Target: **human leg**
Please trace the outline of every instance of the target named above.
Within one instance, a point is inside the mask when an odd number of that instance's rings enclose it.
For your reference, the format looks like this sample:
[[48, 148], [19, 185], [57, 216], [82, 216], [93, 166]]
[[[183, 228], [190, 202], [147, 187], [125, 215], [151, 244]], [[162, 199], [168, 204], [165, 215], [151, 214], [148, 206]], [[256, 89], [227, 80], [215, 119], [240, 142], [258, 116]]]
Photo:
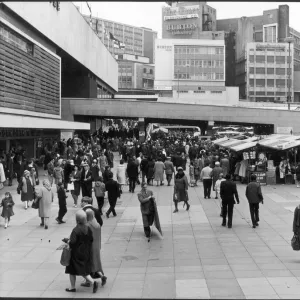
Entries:
[[234, 205], [233, 203], [229, 203], [228, 206], [228, 228], [231, 228], [232, 226], [233, 211]]
[[150, 226], [145, 226], [144, 229], [145, 234], [148, 239], [150, 236], [151, 231]]
[[211, 193], [212, 181], [213, 180], [209, 179], [207, 181], [207, 194], [208, 198], [211, 198]]
[[5, 218], [5, 230], [8, 226], [8, 218]]
[[70, 288], [65, 290], [69, 291], [73, 291], [75, 290], [76, 292], [76, 277], [75, 275], [71, 275], [70, 273], [69, 277], [70, 281]]
[[256, 224], [256, 226], [258, 226], [259, 218], [259, 203], [256, 203], [254, 206], [254, 212]]
[[174, 202], [175, 209], [173, 213], [179, 212], [178, 211], [178, 203], [179, 202], [175, 201]]
[[44, 226], [45, 224], [44, 228], [47, 229], [48, 229], [49, 218], [48, 217], [44, 217]]
[[250, 214], [252, 223], [253, 226], [257, 225], [256, 224], [256, 220], [254, 212], [254, 203], [249, 203]]
[[104, 203], [104, 197], [95, 197], [97, 198], [98, 208], [101, 215], [102, 215], [102, 210]]
[[222, 209], [223, 207], [222, 211], [222, 215], [223, 219], [222, 226], [226, 226], [227, 212], [227, 206], [228, 204], [226, 202], [222, 201]]
[[204, 193], [204, 197], [205, 199], [208, 195], [207, 194], [207, 179], [203, 179], [203, 185]]
[[41, 222], [40, 226], [44, 226], [44, 217], [41, 217]]

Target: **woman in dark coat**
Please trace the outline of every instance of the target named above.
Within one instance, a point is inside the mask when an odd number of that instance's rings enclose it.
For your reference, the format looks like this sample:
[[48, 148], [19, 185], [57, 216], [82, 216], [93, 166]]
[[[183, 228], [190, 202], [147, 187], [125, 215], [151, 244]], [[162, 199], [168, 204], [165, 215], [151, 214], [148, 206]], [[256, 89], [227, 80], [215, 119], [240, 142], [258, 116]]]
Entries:
[[98, 289], [98, 282], [93, 279], [90, 275], [92, 268], [92, 251], [93, 235], [91, 230], [87, 224], [87, 218], [86, 214], [82, 209], [76, 213], [76, 219], [77, 225], [73, 230], [71, 234], [70, 238], [68, 242], [71, 250], [71, 257], [69, 265], [65, 268], [65, 273], [69, 274], [71, 287], [66, 289], [67, 292], [76, 292], [75, 283], [76, 285], [76, 276], [83, 276], [86, 280], [92, 284], [93, 288], [93, 293], [96, 293]]
[[153, 185], [154, 173], [155, 159], [149, 158], [148, 166], [147, 177], [147, 182], [149, 185], [151, 180], [152, 181], [152, 185]]
[[24, 175], [21, 179], [19, 185], [17, 189], [18, 194], [22, 193], [21, 194], [21, 201], [24, 202], [25, 202], [25, 210], [27, 210], [28, 206], [28, 202], [34, 200], [34, 185], [30, 176], [30, 172], [27, 170], [24, 171]]
[[295, 208], [294, 215], [293, 226], [293, 230], [294, 234], [298, 235], [299, 237], [300, 235], [300, 205], [299, 205]]
[[175, 208], [174, 213], [177, 213], [178, 211], [178, 202], [179, 202], [183, 201], [187, 206], [186, 210], [189, 210], [190, 206], [190, 204], [188, 204], [188, 182], [187, 178], [184, 173], [182, 167], [178, 167], [177, 172], [178, 170], [178, 172], [175, 177], [174, 194], [173, 200], [174, 202]]
[[80, 196], [80, 190], [81, 186], [80, 182], [81, 178], [81, 171], [79, 171], [79, 169], [77, 165], [74, 166], [74, 171], [72, 172], [70, 176], [71, 180], [74, 184], [74, 190], [71, 191], [72, 196], [74, 201], [74, 207], [77, 207], [78, 199], [79, 194]]

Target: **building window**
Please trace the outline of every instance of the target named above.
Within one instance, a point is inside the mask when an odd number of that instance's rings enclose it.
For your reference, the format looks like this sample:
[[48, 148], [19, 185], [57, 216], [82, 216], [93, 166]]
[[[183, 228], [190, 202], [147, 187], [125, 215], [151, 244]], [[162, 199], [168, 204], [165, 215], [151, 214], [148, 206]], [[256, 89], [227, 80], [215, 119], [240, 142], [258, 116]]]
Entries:
[[265, 87], [265, 79], [256, 79], [256, 86], [259, 87]]
[[277, 41], [276, 26], [268, 26], [264, 27], [264, 32], [263, 41], [267, 43], [276, 43]]
[[284, 64], [285, 62], [285, 56], [276, 56], [276, 64]]
[[250, 74], [254, 74], [254, 67], [250, 67], [249, 72]]
[[252, 63], [254, 62], [254, 55], [250, 55], [249, 58], [249, 62]]
[[1, 39], [14, 46], [31, 55], [33, 55], [33, 43], [30, 42], [20, 35], [6, 26], [0, 22], [0, 39]]
[[265, 61], [265, 56], [261, 55], [257, 55], [256, 58], [256, 62], [259, 63], [264, 63]]
[[143, 70], [143, 73], [147, 73], [147, 71], [145, 67]]
[[270, 63], [274, 63], [274, 56], [267, 56], [267, 62]]
[[285, 69], [283, 68], [277, 68], [276, 71], [276, 75], [285, 75]]
[[256, 74], [265, 74], [265, 68], [256, 68]]
[[150, 74], [152, 75], [153, 74], [153, 70], [151, 68], [150, 70]]
[[274, 87], [274, 83], [275, 83], [274, 79], [267, 79], [267, 86], [270, 87]]
[[277, 79], [276, 82], [276, 87], [285, 87], [286, 86], [285, 81], [285, 79]]
[[267, 68], [267, 74], [274, 74], [274, 68]]
[[249, 81], [250, 87], [254, 87], [254, 79], [250, 79]]

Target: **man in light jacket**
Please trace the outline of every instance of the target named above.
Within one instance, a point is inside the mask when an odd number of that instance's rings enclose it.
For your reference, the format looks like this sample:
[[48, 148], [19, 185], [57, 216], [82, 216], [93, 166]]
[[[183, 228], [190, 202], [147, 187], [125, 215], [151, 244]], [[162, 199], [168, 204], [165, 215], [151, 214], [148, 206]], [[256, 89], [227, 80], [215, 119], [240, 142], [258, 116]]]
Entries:
[[260, 201], [263, 205], [263, 197], [260, 184], [256, 181], [257, 178], [255, 174], [252, 174], [250, 178], [251, 182], [247, 185], [246, 190], [246, 196], [248, 200], [249, 204], [251, 218], [253, 226], [253, 228], [257, 228], [255, 227], [260, 225], [258, 223], [259, 221], [259, 205]]
[[205, 166], [202, 170], [200, 174], [200, 180], [203, 180], [204, 196], [205, 200], [206, 198], [210, 199], [212, 183], [212, 168], [210, 168], [210, 163], [206, 161]]
[[171, 160], [171, 157], [167, 157], [167, 159], [164, 164], [165, 168], [165, 172], [168, 184], [169, 187], [170, 185], [170, 181], [171, 183], [173, 173], [175, 173], [174, 165], [173, 164]]

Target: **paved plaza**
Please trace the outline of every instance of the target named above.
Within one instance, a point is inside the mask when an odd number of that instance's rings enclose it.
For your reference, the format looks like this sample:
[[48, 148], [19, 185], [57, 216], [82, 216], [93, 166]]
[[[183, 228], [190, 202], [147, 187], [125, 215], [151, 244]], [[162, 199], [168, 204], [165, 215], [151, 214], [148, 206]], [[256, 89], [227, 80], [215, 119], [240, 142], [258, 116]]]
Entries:
[[[59, 225], [55, 220], [58, 209], [57, 196], [52, 207], [52, 216], [48, 231], [39, 226], [40, 221], [37, 210], [31, 208], [26, 211], [16, 192], [16, 186], [1, 191], [1, 198], [5, 190], [11, 190], [15, 202], [14, 215], [8, 229], [4, 230], [4, 218], [0, 222], [0, 296], [16, 297], [117, 298], [187, 298], [268, 299], [300, 299], [300, 252], [293, 251], [291, 247], [293, 213], [295, 206], [300, 203], [300, 190], [293, 185], [266, 186], [262, 188], [264, 196], [264, 203], [260, 209], [261, 222], [259, 227], [252, 229], [248, 205], [245, 195], [245, 185], [237, 185], [241, 203], [235, 206], [232, 230], [221, 226], [219, 199], [203, 199], [203, 189], [201, 183], [199, 187], [189, 188], [189, 194], [191, 207], [189, 212], [185, 211], [180, 203], [179, 213], [173, 214], [174, 207], [172, 200], [173, 186], [150, 186], [156, 198], [163, 234], [162, 238], [155, 228], [150, 243], [144, 236], [140, 211], [137, 196], [141, 186], [137, 186], [135, 194], [129, 193], [127, 187], [117, 205], [117, 217], [105, 218], [102, 230], [102, 259], [105, 275], [109, 278], [106, 285], [93, 294], [91, 288], [80, 287], [83, 278], [77, 277], [77, 293], [67, 293], [64, 288], [69, 287], [69, 276], [64, 273], [64, 268], [60, 264], [62, 238], [69, 236], [75, 224], [75, 213], [78, 209], [72, 207], [72, 198], [68, 192], [68, 212], [65, 218], [66, 224]], [[106, 201], [104, 212], [107, 207]]]

